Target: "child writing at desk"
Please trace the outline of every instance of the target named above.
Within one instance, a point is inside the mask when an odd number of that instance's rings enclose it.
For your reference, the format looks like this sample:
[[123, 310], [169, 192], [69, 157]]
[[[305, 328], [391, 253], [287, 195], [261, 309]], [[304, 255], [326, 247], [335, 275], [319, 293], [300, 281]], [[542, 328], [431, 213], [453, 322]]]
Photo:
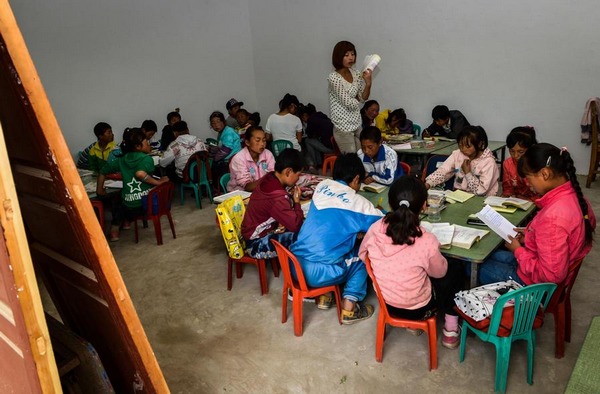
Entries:
[[454, 188], [458, 189], [481, 196], [491, 196], [497, 194], [499, 187], [498, 183], [499, 173], [494, 156], [488, 148], [488, 137], [482, 126], [469, 126], [458, 134], [457, 141], [459, 149], [455, 150], [437, 170], [429, 175], [425, 180], [427, 189], [443, 183], [454, 176]]
[[[449, 265], [440, 252], [440, 244], [434, 235], [424, 230], [420, 225], [419, 216], [426, 206], [427, 194], [426, 187], [420, 179], [404, 175], [392, 185], [389, 192], [389, 200], [391, 211], [383, 218], [373, 224], [365, 235], [359, 250], [359, 257], [364, 261], [370, 259], [373, 271], [379, 285], [389, 313], [393, 316], [416, 320], [424, 320], [435, 314], [436, 308], [445, 313], [445, 323], [443, 331], [442, 346], [453, 349], [460, 345], [458, 318], [453, 309], [455, 293], [461, 289], [462, 271], [458, 264]], [[416, 336], [422, 333], [418, 330], [409, 330]]]
[[506, 144], [509, 149], [510, 157], [503, 162], [502, 194], [505, 198], [511, 196], [533, 201], [538, 197], [531, 189], [525, 178], [518, 175], [517, 164], [519, 160], [527, 150], [537, 142], [534, 128], [530, 126], [521, 126], [513, 129], [506, 138]]
[[595, 216], [588, 201], [583, 195], [576, 176], [576, 169], [569, 153], [564, 147], [560, 149], [550, 144], [540, 143], [529, 148], [518, 162], [518, 172], [521, 177], [525, 177], [535, 192], [542, 196], [534, 202], [540, 210], [525, 229], [517, 229], [518, 235], [509, 243], [505, 243], [507, 250], [496, 251], [487, 261], [480, 265], [479, 272], [480, 283], [485, 284], [511, 279], [525, 285], [547, 282], [560, 283], [566, 279], [570, 265], [587, 255], [591, 248], [596, 222]]
[[401, 166], [398, 166], [398, 155], [393, 149], [382, 143], [382, 136], [380, 130], [375, 126], [370, 126], [360, 132], [360, 140], [361, 148], [357, 153], [362, 162], [366, 172], [366, 177], [362, 183], [369, 184], [375, 182], [386, 185], [391, 185], [393, 181], [404, 174]]
[[119, 228], [122, 220], [131, 221], [143, 214], [142, 203], [142, 197], [147, 195], [149, 190], [153, 187], [169, 181], [168, 176], [157, 179], [151, 176], [154, 169], [153, 158], [147, 154], [151, 151], [150, 145], [143, 131], [139, 128], [127, 128], [123, 135], [123, 141], [120, 146], [123, 154], [116, 160], [108, 163], [103, 166], [97, 179], [97, 195], [102, 196], [106, 194], [104, 186], [105, 175], [118, 172], [122, 174], [123, 186], [121, 193], [121, 205], [113, 210], [113, 216], [110, 233], [110, 241], [119, 241]]

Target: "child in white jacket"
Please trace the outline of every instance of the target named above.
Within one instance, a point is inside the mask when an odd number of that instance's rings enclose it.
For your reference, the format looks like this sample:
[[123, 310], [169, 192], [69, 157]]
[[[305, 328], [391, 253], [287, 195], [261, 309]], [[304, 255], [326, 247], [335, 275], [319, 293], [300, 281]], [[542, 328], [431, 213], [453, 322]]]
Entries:
[[499, 172], [494, 155], [488, 148], [488, 139], [485, 130], [480, 126], [470, 126], [461, 131], [457, 137], [457, 141], [459, 149], [455, 150], [438, 169], [426, 178], [426, 185], [427, 189], [443, 183], [455, 175], [454, 188], [478, 195], [483, 196], [497, 195], [499, 188], [498, 180], [499, 178]]

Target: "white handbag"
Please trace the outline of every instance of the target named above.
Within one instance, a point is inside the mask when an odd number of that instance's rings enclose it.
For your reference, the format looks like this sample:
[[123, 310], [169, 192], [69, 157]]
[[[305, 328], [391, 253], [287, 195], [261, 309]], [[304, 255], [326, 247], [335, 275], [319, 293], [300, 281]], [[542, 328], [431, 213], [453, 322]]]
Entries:
[[[459, 291], [454, 298], [455, 303], [462, 312], [476, 321], [482, 321], [491, 315], [495, 302], [501, 295], [513, 290], [521, 288], [523, 286], [513, 280], [509, 280], [485, 285], [473, 288], [469, 290]], [[510, 306], [512, 303], [507, 302], [504, 307]]]

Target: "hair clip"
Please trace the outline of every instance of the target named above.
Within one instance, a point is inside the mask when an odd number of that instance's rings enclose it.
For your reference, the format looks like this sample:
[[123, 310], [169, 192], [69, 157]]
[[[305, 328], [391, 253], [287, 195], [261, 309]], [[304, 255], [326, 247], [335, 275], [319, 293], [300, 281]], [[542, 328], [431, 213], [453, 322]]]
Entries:
[[549, 167], [551, 164], [551, 156], [548, 156], [546, 163], [546, 167]]
[[561, 146], [560, 151], [559, 155], [563, 156], [562, 155], [563, 152], [568, 152], [568, 151], [567, 147], [562, 147]]
[[403, 200], [399, 202], [399, 206], [406, 206], [408, 208], [410, 207], [410, 203], [406, 200]]

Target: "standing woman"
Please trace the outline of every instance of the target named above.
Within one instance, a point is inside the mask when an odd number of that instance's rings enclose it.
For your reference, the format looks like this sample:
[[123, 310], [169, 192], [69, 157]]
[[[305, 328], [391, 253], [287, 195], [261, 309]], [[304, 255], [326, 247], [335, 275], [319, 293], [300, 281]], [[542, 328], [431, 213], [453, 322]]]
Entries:
[[359, 135], [362, 129], [362, 121], [359, 104], [369, 98], [371, 87], [371, 71], [367, 70], [362, 73], [352, 68], [356, 60], [356, 51], [354, 45], [347, 41], [340, 41], [335, 45], [332, 55], [332, 63], [335, 69], [328, 77], [331, 119], [334, 125], [334, 136], [337, 144], [342, 153], [355, 153], [360, 147]]

